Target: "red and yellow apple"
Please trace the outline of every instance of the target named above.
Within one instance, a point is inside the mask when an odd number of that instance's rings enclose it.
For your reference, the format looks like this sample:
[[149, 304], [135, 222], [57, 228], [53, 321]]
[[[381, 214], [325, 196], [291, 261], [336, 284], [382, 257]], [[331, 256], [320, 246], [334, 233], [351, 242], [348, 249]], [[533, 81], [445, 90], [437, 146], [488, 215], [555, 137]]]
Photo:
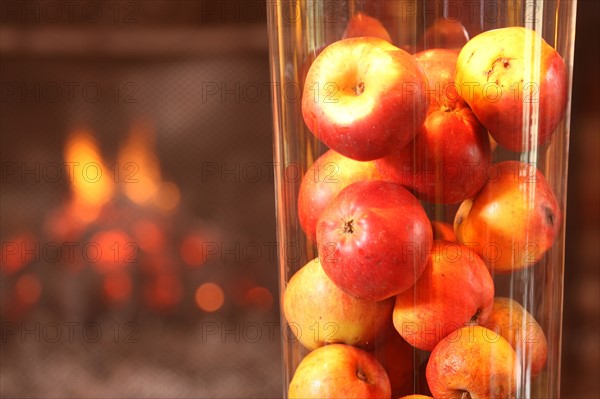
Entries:
[[439, 110], [462, 108], [468, 107], [465, 101], [460, 95], [456, 84], [454, 80], [456, 63], [459, 55], [459, 51], [450, 49], [440, 49], [436, 48], [416, 53], [415, 57], [427, 76], [430, 93], [430, 101], [429, 113]]
[[[322, 52], [325, 47], [320, 47], [308, 52], [299, 72], [300, 74], [300, 84], [298, 88], [295, 87], [293, 92], [285, 93], [289, 100], [298, 101], [298, 96], [302, 95], [306, 80], [306, 77], [311, 66], [314, 61], [318, 55]], [[295, 91], [297, 88], [299, 93]]]
[[396, 329], [407, 342], [419, 349], [430, 351], [446, 336], [465, 325], [480, 325], [486, 321], [492, 309], [494, 301], [494, 282], [484, 262], [468, 248], [452, 242], [436, 241], [425, 270], [414, 287], [397, 296], [393, 313], [393, 322]]
[[389, 399], [391, 395], [390, 382], [384, 369], [372, 355], [365, 351], [349, 345], [334, 344], [321, 347], [309, 353], [299, 364], [290, 383], [288, 390], [288, 399], [325, 399], [329, 398], [362, 399]]
[[344, 33], [343, 38], [364, 37], [375, 37], [383, 39], [390, 43], [392, 42], [391, 38], [387, 30], [379, 20], [362, 12], [357, 12], [350, 20]]
[[283, 309], [285, 317], [292, 330], [301, 343], [308, 349], [313, 349], [331, 343], [343, 343], [352, 345], [365, 346], [373, 344], [375, 339], [389, 323], [393, 306], [393, 299], [377, 302], [363, 300], [350, 296], [336, 286], [323, 271], [319, 259], [317, 258], [308, 263], [294, 274], [288, 283], [283, 295]]
[[515, 350], [524, 371], [534, 376], [539, 374], [545, 366], [547, 358], [547, 341], [543, 330], [532, 315], [513, 299], [502, 297], [496, 297], [494, 301], [494, 306], [487, 321], [484, 326], [498, 333], [508, 341]]
[[460, 99], [453, 81], [456, 52], [451, 50], [435, 50], [424, 51], [416, 56], [427, 75], [430, 87], [433, 93], [428, 115], [419, 133], [414, 140], [401, 150], [376, 161], [377, 167], [384, 179], [396, 181], [412, 189], [418, 198], [429, 202], [449, 204], [458, 203], [475, 195], [486, 182], [486, 172], [491, 160], [490, 144], [487, 132], [464, 101]]
[[549, 140], [553, 132], [563, 117], [566, 109], [568, 84], [566, 66], [558, 52], [553, 48], [535, 31], [522, 27], [508, 27], [484, 32], [472, 38], [462, 49], [458, 58], [456, 68], [456, 81], [464, 98], [480, 121], [500, 145], [510, 150], [519, 152], [532, 150]]
[[337, 286], [349, 294], [358, 298], [375, 301], [385, 299], [403, 292], [415, 284], [425, 267], [432, 243], [432, 227], [423, 208], [414, 196], [398, 183], [376, 180], [356, 182], [350, 185], [340, 192], [323, 212], [317, 226], [317, 238], [319, 257], [325, 272]]
[[480, 326], [470, 326], [461, 328], [445, 338], [438, 344], [432, 352], [426, 370], [428, 385], [434, 397], [441, 399], [459, 399], [463, 398], [478, 399], [513, 399], [517, 389], [517, 377], [520, 371], [515, 352], [509, 343], [497, 333]]
[[312, 241], [316, 241], [316, 225], [321, 214], [326, 207], [339, 192], [350, 184], [358, 181], [379, 179], [379, 174], [373, 161], [364, 162], [352, 160], [330, 149], [315, 161], [303, 177], [298, 196], [298, 215], [300, 223], [308, 238]]
[[311, 65], [303, 89], [302, 112], [305, 123], [312, 133], [330, 148], [343, 155], [359, 161], [369, 161], [385, 156], [406, 146], [417, 134], [426, 117], [429, 100], [426, 75], [413, 56], [382, 39], [371, 37], [342, 39], [327, 46]]
[[454, 228], [459, 242], [474, 250], [494, 272], [507, 273], [535, 265], [553, 245], [561, 224], [562, 218], [558, 202], [550, 186], [542, 174], [534, 165], [517, 161], [504, 161], [493, 165], [488, 170], [489, 178], [486, 184], [476, 196], [463, 202], [455, 215]]

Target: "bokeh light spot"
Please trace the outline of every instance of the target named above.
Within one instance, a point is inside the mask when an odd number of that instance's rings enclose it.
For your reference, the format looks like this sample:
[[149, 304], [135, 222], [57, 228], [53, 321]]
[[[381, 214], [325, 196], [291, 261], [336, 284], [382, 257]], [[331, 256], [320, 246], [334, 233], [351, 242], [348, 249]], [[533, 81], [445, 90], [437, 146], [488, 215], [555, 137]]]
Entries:
[[224, 295], [223, 291], [220, 286], [214, 283], [205, 283], [198, 287], [195, 293], [195, 298], [197, 306], [201, 309], [207, 312], [214, 312], [221, 308], [224, 302]]

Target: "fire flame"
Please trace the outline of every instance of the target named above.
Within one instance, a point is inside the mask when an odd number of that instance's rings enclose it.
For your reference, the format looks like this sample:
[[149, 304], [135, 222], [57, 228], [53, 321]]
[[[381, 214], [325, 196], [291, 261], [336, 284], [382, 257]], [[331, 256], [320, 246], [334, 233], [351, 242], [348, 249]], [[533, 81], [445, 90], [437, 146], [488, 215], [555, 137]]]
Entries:
[[73, 132], [67, 140], [64, 152], [64, 156], [71, 183], [72, 196], [71, 211], [77, 218], [86, 223], [94, 221], [99, 215], [102, 208], [112, 197], [114, 189], [110, 174], [102, 159], [96, 143], [90, 132], [84, 129], [80, 129]]
[[120, 148], [117, 165], [119, 169], [119, 180], [126, 196], [133, 202], [139, 205], [146, 204], [156, 196], [161, 184], [161, 175], [158, 161], [154, 152], [155, 142], [155, 135], [151, 124], [143, 121], [136, 121], [133, 125], [128, 138], [122, 147]]

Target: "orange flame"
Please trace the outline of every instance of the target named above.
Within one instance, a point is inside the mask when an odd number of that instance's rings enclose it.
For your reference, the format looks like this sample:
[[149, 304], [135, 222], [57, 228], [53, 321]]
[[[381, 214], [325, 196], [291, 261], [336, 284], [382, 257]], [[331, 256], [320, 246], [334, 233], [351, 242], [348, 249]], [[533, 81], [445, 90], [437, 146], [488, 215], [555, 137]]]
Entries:
[[111, 199], [113, 192], [112, 178], [102, 159], [95, 140], [87, 130], [80, 129], [73, 132], [67, 140], [64, 152], [68, 175], [71, 182], [72, 197], [71, 210], [76, 217], [87, 224], [94, 221], [99, 215], [103, 205]]
[[161, 182], [161, 175], [158, 161], [154, 152], [155, 136], [153, 128], [149, 123], [139, 120], [133, 123], [129, 136], [124, 145], [120, 148], [117, 165], [119, 169], [119, 179], [125, 194], [130, 200], [139, 205], [146, 204], [155, 197], [159, 189]]

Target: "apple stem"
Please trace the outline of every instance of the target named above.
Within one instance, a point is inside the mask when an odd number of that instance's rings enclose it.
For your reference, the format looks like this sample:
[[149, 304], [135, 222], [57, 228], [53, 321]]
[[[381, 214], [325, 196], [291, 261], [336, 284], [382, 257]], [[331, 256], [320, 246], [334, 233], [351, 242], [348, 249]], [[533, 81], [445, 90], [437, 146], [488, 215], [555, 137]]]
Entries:
[[461, 399], [471, 399], [471, 396], [468, 391], [463, 391], [462, 396], [461, 394]]
[[362, 94], [364, 91], [364, 82], [359, 82], [355, 88], [354, 87], [354, 91], [357, 96]]
[[343, 233], [347, 234], [351, 234], [354, 232], [353, 225], [354, 220], [352, 218], [352, 220], [345, 222], [343, 229], [342, 228]]

